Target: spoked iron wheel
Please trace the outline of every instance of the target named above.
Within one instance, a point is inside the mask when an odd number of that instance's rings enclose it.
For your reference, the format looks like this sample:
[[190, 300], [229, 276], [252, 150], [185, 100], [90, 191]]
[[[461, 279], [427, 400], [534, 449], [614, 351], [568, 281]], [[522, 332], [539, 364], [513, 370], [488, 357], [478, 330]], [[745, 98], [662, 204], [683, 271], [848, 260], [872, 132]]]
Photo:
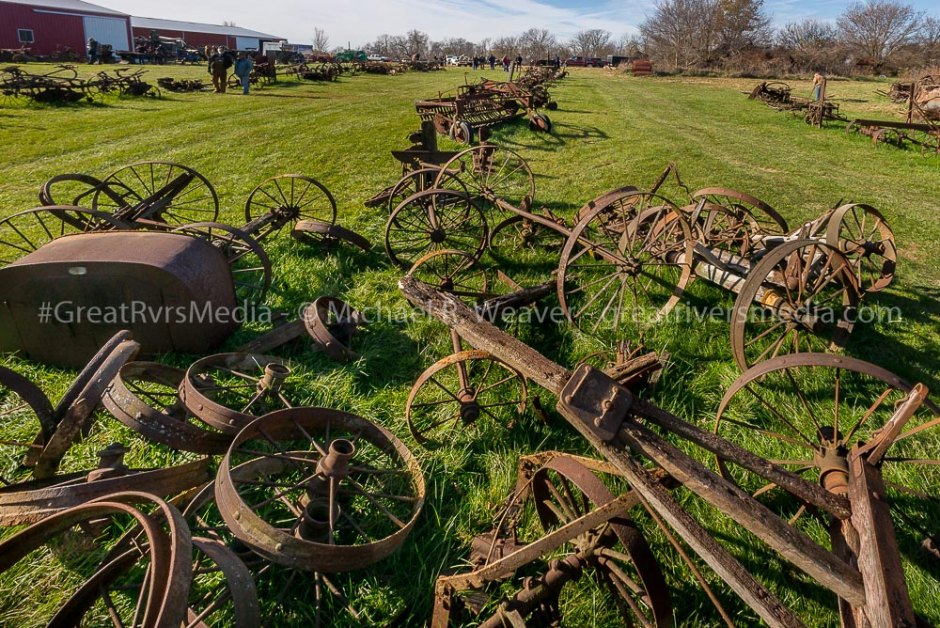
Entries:
[[67, 205], [87, 207], [91, 207], [95, 193], [104, 187], [103, 181], [92, 176], [78, 173], [56, 175], [44, 183], [39, 193], [39, 199], [42, 206], [61, 205]]
[[171, 162], [152, 161], [133, 164], [116, 171], [103, 180], [104, 185], [97, 190], [92, 202], [93, 209], [107, 212], [127, 221], [146, 220], [178, 225], [183, 225], [198, 222], [213, 222], [218, 218], [219, 206], [218, 197], [213, 187], [205, 177], [192, 168]]
[[386, 225], [385, 247], [390, 260], [401, 267], [408, 268], [424, 255], [432, 251], [448, 249], [465, 251], [475, 258], [479, 258], [486, 246], [488, 239], [488, 226], [482, 211], [470, 197], [463, 193], [451, 190], [429, 189], [412, 195], [400, 204], [391, 214]]
[[[704, 235], [707, 237], [711, 233], [709, 211], [711, 207], [717, 206], [727, 210], [715, 218], [721, 221], [717, 233], [722, 235], [717, 242], [734, 242], [748, 248], [738, 250], [738, 255], [746, 255], [750, 248], [749, 244], [742, 239], [746, 235], [754, 236], [767, 235], [786, 235], [789, 229], [785, 219], [770, 205], [748, 194], [731, 189], [716, 187], [698, 190], [692, 194], [692, 202], [697, 203], [704, 201], [704, 207], [700, 217], [705, 227]], [[738, 234], [733, 237], [733, 226], [738, 226]]]
[[[891, 418], [898, 403], [906, 398], [913, 386], [892, 373], [876, 365], [852, 358], [816, 353], [803, 353], [778, 357], [761, 363], [745, 372], [729, 387], [720, 403], [714, 425], [715, 433], [810, 481], [818, 482], [833, 492], [845, 495], [847, 476], [846, 455], [856, 444], [868, 442]], [[889, 491], [899, 499], [892, 500], [892, 511], [905, 519], [904, 525], [913, 524], [916, 514], [923, 527], [933, 526], [932, 534], [937, 534], [936, 523], [940, 508], [934, 489], [940, 481], [936, 427], [940, 426], [940, 408], [928, 398], [906, 425], [882, 460], [881, 471]], [[734, 464], [718, 458], [720, 473], [774, 508], [794, 524], [813, 512], [806, 504], [777, 486]], [[930, 535], [924, 532], [918, 542]]]
[[0, 366], [0, 422], [5, 437], [0, 441], [0, 484], [10, 485], [28, 478], [39, 454], [55, 430], [58, 419], [50, 402], [42, 391], [30, 381], [12, 370]]
[[323, 408], [295, 408], [271, 413], [259, 419], [240, 432], [220, 465], [215, 485], [217, 505], [226, 523], [239, 540], [270, 561], [296, 569], [331, 573], [344, 572], [368, 566], [388, 556], [407, 538], [424, 503], [425, 485], [417, 461], [398, 439], [383, 428], [357, 416]]
[[849, 260], [837, 248], [812, 240], [795, 240], [776, 247], [753, 267], [736, 299], [731, 319], [731, 343], [735, 360], [743, 370], [766, 359], [789, 353], [837, 350], [844, 346], [854, 326], [856, 309], [860, 296], [856, 278]]
[[524, 159], [513, 151], [488, 144], [484, 144], [460, 152], [443, 165], [434, 187], [449, 188], [452, 177], [457, 177], [473, 198], [483, 200], [489, 205], [495, 205], [498, 199], [514, 207], [527, 210], [531, 208], [535, 193], [535, 182], [533, 173]]
[[[287, 568], [268, 561], [254, 552], [234, 535], [226, 525], [216, 503], [214, 483], [210, 482], [197, 492], [187, 504], [182, 513], [193, 535], [194, 546], [198, 548], [200, 539], [205, 539], [225, 547], [236, 556], [248, 569], [256, 594], [260, 592], [257, 601], [266, 626], [276, 626], [290, 618], [296, 621], [299, 615], [309, 615], [305, 619], [313, 626], [330, 625], [330, 619], [348, 613], [355, 621], [360, 619], [358, 612], [353, 608], [331, 577], [321, 572], [308, 573]], [[232, 477], [239, 481], [251, 481], [258, 469], [256, 464], [250, 461], [232, 469]], [[197, 575], [194, 588], [200, 583]]]
[[[660, 568], [641, 532], [630, 519], [615, 518], [597, 528], [585, 532], [571, 542], [572, 550], [585, 557], [586, 566], [592, 569], [597, 580], [607, 587], [625, 619], [644, 626], [664, 626], [673, 625], [672, 609], [668, 589]], [[560, 456], [549, 461], [533, 475], [531, 485], [537, 513], [544, 530], [548, 532], [570, 522], [615, 498], [602, 481], [587, 468], [573, 459]]]
[[891, 283], [894, 277], [897, 258], [897, 251], [893, 232], [885, 219], [879, 211], [869, 205], [861, 204], [847, 204], [837, 209], [827, 223], [825, 237], [826, 243], [840, 250], [851, 262], [861, 290], [865, 292], [876, 292], [884, 289]]
[[52, 206], [31, 209], [17, 213], [0, 220], [0, 265], [9, 264], [23, 256], [60, 237], [80, 233], [127, 228], [125, 224], [105, 213], [73, 206]]
[[[500, 259], [516, 259], [528, 252], [544, 252], [548, 250], [557, 250], [564, 244], [564, 236], [559, 232], [535, 222], [523, 216], [518, 215], [509, 217], [498, 224], [492, 229], [489, 239], [489, 256]], [[559, 223], [559, 227], [564, 227], [563, 223]]]
[[[185, 617], [185, 600], [192, 576], [190, 561], [191, 547], [189, 535], [184, 527], [171, 526], [166, 532], [154, 516], [120, 500], [125, 494], [117, 493], [107, 501], [85, 504], [46, 518], [0, 544], [0, 580], [5, 591], [18, 591], [14, 606], [5, 612], [5, 620], [18, 626], [37, 623], [37, 609], [47, 609], [51, 616], [42, 621], [50, 625], [179, 626]], [[66, 600], [59, 607], [48, 609], [49, 573], [56, 573], [55, 589]], [[135, 525], [136, 543], [125, 545], [121, 532]]]
[[420, 375], [413, 386], [406, 403], [406, 417], [411, 433], [418, 442], [426, 447], [434, 447], [464, 439], [478, 421], [489, 421], [509, 425], [526, 409], [527, 389], [525, 379], [520, 373], [485, 351], [472, 350], [455, 353], [435, 363]]
[[245, 220], [250, 222], [266, 214], [271, 214], [276, 218], [270, 230], [278, 229], [288, 223], [303, 220], [313, 220], [331, 225], [336, 221], [336, 202], [328, 189], [314, 178], [296, 174], [283, 174], [266, 180], [251, 192], [245, 204]]
[[450, 293], [472, 304], [476, 304], [491, 295], [487, 292], [488, 284], [486, 274], [484, 270], [476, 266], [477, 260], [471, 255], [463, 251], [445, 249], [429, 253], [421, 257], [409, 270], [408, 275], [414, 277], [423, 283], [439, 290]]
[[586, 332], [596, 334], [606, 328], [618, 333], [624, 329], [641, 330], [665, 316], [678, 303], [691, 276], [691, 264], [694, 242], [689, 225], [678, 208], [648, 193], [629, 192], [605, 204], [599, 205], [589, 212], [572, 231], [562, 251], [556, 280], [559, 302], [568, 319]]
[[210, 222], [192, 224], [177, 228], [173, 231], [201, 239], [211, 244], [223, 253], [230, 267], [236, 295], [239, 305], [246, 303], [259, 303], [263, 301], [272, 280], [272, 268], [270, 260], [260, 243], [242, 230], [223, 224]]
[[[435, 184], [441, 172], [440, 168], [429, 167], [413, 170], [407, 173], [392, 187], [388, 198], [387, 207], [390, 214], [407, 198], [418, 192], [437, 187]], [[446, 189], [467, 193], [467, 188], [456, 175], [448, 173], [442, 177], [441, 186]]]
[[251, 354], [230, 353], [210, 356], [196, 361], [189, 367], [180, 389], [180, 397], [187, 409], [203, 421], [227, 434], [234, 434], [257, 417], [273, 411], [293, 407], [285, 392], [290, 390], [290, 369], [284, 360], [271, 356]]

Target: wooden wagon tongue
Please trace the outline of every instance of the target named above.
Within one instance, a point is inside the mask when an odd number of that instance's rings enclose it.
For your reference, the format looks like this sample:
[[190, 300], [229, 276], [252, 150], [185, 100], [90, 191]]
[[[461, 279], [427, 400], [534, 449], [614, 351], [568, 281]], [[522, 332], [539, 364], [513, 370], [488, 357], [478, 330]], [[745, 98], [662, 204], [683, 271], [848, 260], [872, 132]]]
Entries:
[[[446, 324], [476, 349], [485, 350], [558, 396], [557, 411], [619, 470], [648, 507], [660, 515], [743, 600], [771, 626], [797, 626], [803, 623], [681, 508], [668, 491], [630, 453], [643, 454], [704, 500], [755, 534], [780, 555], [842, 598], [845, 613], [855, 616], [863, 612], [872, 625], [914, 625], [914, 614], [904, 579], [887, 502], [883, 499], [884, 485], [876, 463], [925, 398], [927, 389], [917, 385], [870, 444], [857, 446], [848, 455], [847, 497], [832, 493], [753, 454], [716, 435], [704, 431], [639, 398], [600, 371], [584, 363], [572, 372], [490, 324], [460, 301], [406, 275], [398, 284], [406, 299]], [[830, 553], [732, 483], [711, 471], [644, 425], [651, 422], [759, 475], [834, 516], [838, 550]]]

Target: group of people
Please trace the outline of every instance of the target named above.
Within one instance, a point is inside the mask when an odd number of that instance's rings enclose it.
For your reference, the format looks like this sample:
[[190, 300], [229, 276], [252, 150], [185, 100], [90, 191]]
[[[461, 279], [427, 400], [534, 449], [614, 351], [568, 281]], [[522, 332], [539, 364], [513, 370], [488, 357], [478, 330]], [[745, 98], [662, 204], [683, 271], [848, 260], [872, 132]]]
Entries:
[[254, 64], [253, 60], [247, 52], [239, 52], [236, 59], [233, 53], [220, 46], [208, 58], [208, 70], [212, 77], [213, 86], [216, 93], [225, 93], [227, 85], [227, 75], [230, 68], [234, 67], [234, 73], [240, 80], [244, 95], [249, 94], [250, 86], [250, 77]]
[[[497, 63], [501, 63], [503, 71], [509, 71], [512, 60], [506, 55], [500, 60], [492, 53], [487, 57], [473, 57], [472, 62], [472, 68], [475, 70], [479, 68], [485, 68], [488, 63], [490, 70], [495, 70]], [[522, 65], [523, 59], [521, 55], [519, 55], [515, 58], [514, 62], [517, 67]]]

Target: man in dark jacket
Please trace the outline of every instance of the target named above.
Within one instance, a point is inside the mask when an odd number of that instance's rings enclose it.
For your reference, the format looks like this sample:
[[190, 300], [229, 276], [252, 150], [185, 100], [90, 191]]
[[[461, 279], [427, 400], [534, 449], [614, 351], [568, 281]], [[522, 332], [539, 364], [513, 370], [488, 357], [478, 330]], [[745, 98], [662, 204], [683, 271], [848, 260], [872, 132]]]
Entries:
[[225, 93], [226, 89], [227, 71], [234, 64], [231, 55], [221, 47], [217, 47], [216, 51], [209, 59], [208, 66], [208, 70], [211, 75], [214, 88], [216, 93]]

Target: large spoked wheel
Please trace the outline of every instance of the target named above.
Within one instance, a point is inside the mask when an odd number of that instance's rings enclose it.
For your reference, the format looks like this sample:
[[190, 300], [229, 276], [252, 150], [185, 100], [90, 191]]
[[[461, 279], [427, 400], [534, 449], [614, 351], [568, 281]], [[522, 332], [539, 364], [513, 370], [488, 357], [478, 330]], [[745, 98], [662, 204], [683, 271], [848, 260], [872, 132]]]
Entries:
[[257, 241], [242, 230], [223, 224], [211, 222], [202, 222], [179, 227], [173, 231], [207, 241], [222, 252], [227, 259], [231, 272], [237, 298], [240, 304], [250, 302], [258, 303], [263, 301], [272, 280], [272, 266], [268, 255]]
[[[721, 235], [717, 242], [726, 242], [731, 234], [730, 228], [734, 225], [738, 225], [739, 233], [732, 241], [737, 241], [742, 245], [747, 244], [741, 239], [745, 234], [753, 236], [768, 235], [786, 235], [789, 230], [786, 221], [775, 209], [765, 202], [745, 193], [727, 188], [716, 187], [700, 189], [691, 195], [694, 203], [704, 202], [703, 210], [699, 217], [704, 226], [703, 235], [707, 237], [711, 233], [710, 222], [720, 220], [720, 227], [715, 233]], [[727, 210], [714, 218], [710, 217], [710, 209], [717, 206]], [[746, 255], [750, 248], [738, 252], [739, 255]]]
[[847, 204], [837, 209], [828, 221], [825, 235], [826, 243], [840, 250], [851, 262], [861, 290], [865, 292], [876, 292], [884, 289], [893, 281], [897, 259], [897, 251], [893, 232], [882, 214], [873, 207], [863, 204]]
[[469, 192], [458, 176], [450, 173], [441, 176], [441, 186], [435, 184], [441, 174], [441, 168], [429, 167], [413, 170], [405, 174], [390, 190], [387, 206], [390, 214], [407, 198], [418, 192], [439, 187], [465, 193]]
[[267, 414], [241, 431], [220, 465], [215, 485], [216, 501], [223, 519], [239, 540], [268, 560], [295, 569], [333, 573], [363, 568], [388, 556], [407, 538], [424, 503], [425, 485], [418, 463], [404, 445], [387, 430], [357, 416], [323, 408], [295, 408]]
[[435, 447], [465, 438], [471, 426], [482, 420], [491, 420], [501, 424], [510, 424], [525, 410], [527, 395], [525, 379], [520, 373], [485, 351], [472, 350], [455, 353], [435, 363], [419, 376], [412, 388], [406, 403], [406, 418], [412, 434], [419, 443], [426, 447]]
[[738, 365], [744, 370], [766, 359], [789, 353], [837, 350], [844, 346], [853, 328], [860, 294], [850, 261], [837, 248], [812, 240], [797, 240], [778, 246], [753, 267], [735, 302], [731, 320], [731, 341], [733, 354]]
[[[573, 539], [570, 545], [573, 551], [583, 557], [600, 583], [608, 588], [625, 618], [644, 626], [667, 626], [673, 624], [672, 609], [668, 591], [662, 572], [641, 532], [630, 519], [616, 518]], [[549, 461], [533, 475], [531, 485], [537, 513], [544, 530], [548, 532], [568, 523], [616, 498], [600, 479], [579, 462], [562, 455]]]
[[294, 174], [284, 174], [269, 178], [252, 191], [245, 204], [245, 220], [250, 222], [265, 214], [272, 214], [275, 218], [275, 222], [279, 227], [300, 220], [312, 220], [332, 225], [336, 219], [336, 202], [329, 190], [315, 178]]
[[54, 239], [68, 235], [98, 231], [127, 228], [126, 224], [105, 213], [73, 206], [49, 206], [22, 211], [0, 220], [0, 265], [9, 264], [23, 256], [36, 250]]
[[[547, 250], [558, 249], [564, 244], [564, 236], [561, 232], [535, 222], [521, 215], [516, 215], [508, 218], [496, 225], [492, 230], [489, 237], [489, 254], [496, 259], [517, 259], [522, 255], [532, 252], [543, 252]], [[564, 224], [559, 221], [559, 229], [564, 228]]]
[[573, 230], [562, 251], [556, 279], [559, 302], [568, 319], [584, 331], [595, 334], [604, 329], [642, 329], [664, 317], [679, 301], [691, 277], [691, 264], [694, 242], [689, 225], [678, 208], [648, 193], [629, 192], [591, 210]]
[[129, 165], [106, 177], [92, 199], [93, 209], [107, 212], [127, 221], [146, 220], [181, 225], [197, 222], [215, 222], [218, 216], [219, 201], [215, 190], [206, 178], [194, 169], [172, 162], [150, 161]]
[[464, 193], [450, 190], [430, 189], [414, 194], [401, 203], [391, 214], [386, 225], [385, 244], [386, 251], [391, 261], [404, 268], [410, 268], [419, 258], [433, 251], [447, 249], [466, 251], [476, 259], [483, 253], [488, 240], [488, 226], [482, 211], [472, 199]]
[[535, 194], [535, 186], [534, 175], [525, 160], [513, 151], [488, 144], [484, 144], [460, 152], [442, 166], [434, 187], [445, 188], [450, 186], [452, 177], [456, 177], [470, 193], [472, 197], [484, 200], [487, 204], [494, 205], [498, 199], [514, 207], [527, 210], [531, 207]]
[[407, 274], [438, 290], [450, 293], [473, 304], [478, 303], [491, 295], [487, 291], [488, 283], [485, 271], [476, 266], [477, 259], [463, 251], [445, 249], [429, 253], [417, 260]]
[[[897, 403], [906, 398], [913, 386], [892, 373], [876, 365], [852, 358], [816, 353], [804, 353], [767, 360], [743, 373], [727, 390], [719, 406], [714, 425], [715, 433], [812, 482], [819, 482], [831, 491], [845, 495], [847, 474], [846, 456], [856, 444], [868, 442], [892, 416]], [[940, 409], [929, 398], [905, 426], [883, 459], [881, 469], [889, 490], [900, 498], [892, 501], [892, 511], [900, 508], [901, 526], [933, 526], [940, 514], [940, 507], [933, 490], [940, 482], [936, 428], [940, 423]], [[779, 487], [740, 467], [722, 459], [717, 459], [720, 473], [776, 509], [794, 524], [807, 514], [808, 505]], [[925, 531], [918, 541], [932, 536]], [[903, 508], [914, 503], [915, 509]]]
[[229, 353], [210, 356], [196, 361], [188, 369], [180, 389], [181, 400], [189, 411], [211, 426], [227, 434], [234, 434], [256, 418], [273, 411], [293, 407], [286, 393], [291, 389], [291, 370], [284, 360], [271, 356], [243, 353]]

